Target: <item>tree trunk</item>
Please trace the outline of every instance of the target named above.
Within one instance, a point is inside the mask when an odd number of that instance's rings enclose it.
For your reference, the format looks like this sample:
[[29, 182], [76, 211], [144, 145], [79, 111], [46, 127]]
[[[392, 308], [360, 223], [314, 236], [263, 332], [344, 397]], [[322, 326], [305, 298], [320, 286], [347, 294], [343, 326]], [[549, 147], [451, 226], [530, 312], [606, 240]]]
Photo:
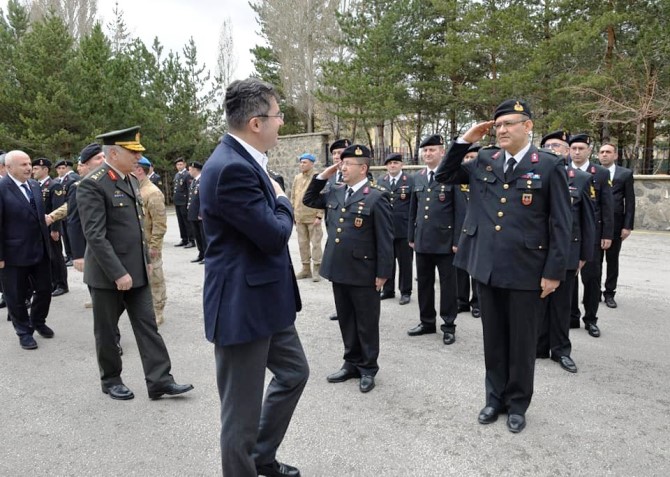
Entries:
[[421, 133], [423, 125], [422, 124], [422, 115], [421, 111], [417, 112], [416, 134], [416, 138], [413, 158], [414, 164], [419, 164], [419, 146], [421, 142]]
[[643, 174], [654, 174], [653, 147], [655, 132], [655, 118], [646, 118], [645, 123], [645, 136], [643, 156]]

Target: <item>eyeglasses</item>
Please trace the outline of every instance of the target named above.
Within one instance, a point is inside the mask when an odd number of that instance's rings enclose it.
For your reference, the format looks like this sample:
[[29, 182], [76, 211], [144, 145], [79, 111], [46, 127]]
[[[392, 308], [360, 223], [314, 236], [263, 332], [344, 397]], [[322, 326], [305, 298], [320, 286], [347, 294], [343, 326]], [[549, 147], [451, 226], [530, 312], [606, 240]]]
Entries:
[[343, 161], [342, 164], [342, 166], [348, 166], [346, 167], [357, 166], [361, 166], [365, 164], [361, 163], [351, 162]]
[[274, 115], [264, 114], [266, 115], [257, 115], [254, 117], [268, 117], [266, 118], [274, 117], [283, 120], [285, 116], [283, 112], [280, 112]]
[[527, 119], [519, 119], [521, 120], [511, 121], [513, 120], [498, 122], [500, 123], [496, 123], [492, 126], [497, 130], [498, 130], [503, 127], [507, 129], [512, 126], [529, 120]]
[[548, 143], [543, 146], [546, 148], [548, 148], [554, 150], [567, 147], [560, 143]]

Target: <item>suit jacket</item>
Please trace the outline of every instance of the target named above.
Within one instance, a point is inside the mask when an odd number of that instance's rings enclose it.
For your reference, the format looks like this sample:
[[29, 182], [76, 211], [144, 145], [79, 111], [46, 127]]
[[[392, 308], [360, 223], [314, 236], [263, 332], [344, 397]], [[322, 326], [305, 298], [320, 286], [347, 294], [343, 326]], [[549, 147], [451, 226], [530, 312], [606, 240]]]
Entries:
[[569, 167], [567, 171], [569, 188], [571, 201], [572, 221], [572, 229], [570, 247], [567, 265], [567, 270], [573, 271], [578, 269], [580, 259], [586, 261], [590, 261], [594, 259], [594, 249], [593, 244], [596, 239], [595, 207], [593, 202], [590, 197], [590, 192], [591, 176], [587, 173], [583, 171]]
[[410, 203], [414, 182], [413, 176], [405, 172], [401, 172], [400, 178], [396, 181], [395, 187], [391, 187], [391, 178], [389, 174], [378, 177], [377, 184], [389, 192], [393, 213], [393, 219], [394, 239], [407, 239], [409, 217]]
[[30, 178], [27, 182], [35, 200], [35, 209], [8, 174], [0, 180], [0, 261], [4, 261], [6, 266], [31, 266], [41, 262], [45, 257], [49, 259], [50, 239], [48, 229], [46, 225], [44, 204], [41, 199], [42, 193], [39, 184]]
[[612, 239], [614, 227], [613, 223], [614, 217], [613, 211], [614, 203], [609, 171], [601, 166], [590, 163], [586, 171], [591, 174], [591, 199], [593, 200], [595, 208], [596, 228], [595, 246], [599, 248], [601, 239]]
[[349, 200], [345, 201], [345, 185], [335, 185], [326, 194], [321, 193], [326, 185], [327, 180], [320, 180], [315, 176], [305, 192], [303, 202], [307, 207], [327, 209], [326, 224], [328, 235], [319, 273], [331, 282], [355, 286], [375, 287], [375, 278], [391, 278], [393, 269], [393, 240], [392, 211], [388, 192], [382, 191], [368, 182], [355, 192]]
[[475, 160], [461, 164], [469, 145], [453, 142], [435, 175], [438, 181], [453, 184], [470, 183], [470, 203], [454, 263], [465, 270], [478, 281], [495, 287], [522, 290], [541, 290], [541, 278], [564, 280], [572, 225], [567, 179], [563, 163], [553, 154], [538, 150], [533, 145], [513, 170], [510, 182], [505, 182], [503, 168], [505, 155], [503, 150], [494, 147], [481, 149]]
[[634, 225], [635, 205], [634, 180], [632, 170], [617, 165], [615, 168], [614, 178], [612, 182], [613, 207], [614, 219], [614, 234], [619, 235], [622, 228], [633, 230]]
[[202, 218], [206, 244], [203, 298], [206, 338], [219, 346], [250, 342], [267, 337], [292, 325], [302, 305], [288, 248], [288, 243], [293, 227], [293, 213], [288, 198], [276, 196], [268, 175], [239, 142], [229, 135], [225, 135], [204, 165], [200, 179], [200, 214]]
[[409, 243], [414, 242], [414, 252], [419, 253], [442, 254], [453, 254], [452, 246], [458, 245], [458, 236], [455, 232], [455, 186], [451, 184], [437, 183], [429, 184], [427, 169], [423, 169], [414, 175], [414, 189], [411, 199], [408, 232]]
[[200, 197], [199, 193], [200, 185], [200, 175], [197, 179], [192, 179], [189, 189], [189, 194], [187, 206], [187, 220], [192, 221], [198, 221], [200, 213]]
[[178, 206], [187, 205], [188, 201], [188, 195], [191, 182], [192, 179], [187, 169], [183, 169], [182, 171], [176, 173], [174, 177], [173, 186], [173, 203]]
[[123, 180], [106, 162], [83, 178], [77, 187], [76, 198], [83, 231], [86, 241], [84, 276], [84, 282], [93, 288], [116, 289], [116, 280], [128, 273], [132, 278], [134, 289], [148, 284], [146, 265], [149, 261], [142, 225], [142, 204], [138, 181], [134, 176], [128, 175], [130, 183]]

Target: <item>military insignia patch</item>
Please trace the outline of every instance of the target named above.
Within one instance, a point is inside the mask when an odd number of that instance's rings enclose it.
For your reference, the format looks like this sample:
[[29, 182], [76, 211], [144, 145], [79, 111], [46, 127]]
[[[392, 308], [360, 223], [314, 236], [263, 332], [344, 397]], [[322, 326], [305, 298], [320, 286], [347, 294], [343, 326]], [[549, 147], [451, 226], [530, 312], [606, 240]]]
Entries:
[[362, 227], [363, 223], [363, 218], [361, 217], [356, 217], [354, 221], [354, 226], [358, 228]]
[[463, 192], [469, 192], [469, 185], [467, 184], [461, 184], [460, 186], [460, 190]]
[[537, 153], [535, 151], [531, 156], [531, 163], [538, 163], [539, 161], [539, 157]]
[[358, 147], [357, 147], [354, 152], [355, 155], [358, 156], [362, 156], [363, 154], [362, 150]]
[[521, 105], [519, 101], [516, 101], [515, 105], [514, 106], [514, 110], [518, 112], [523, 112], [524, 110], [523, 106]]
[[493, 170], [492, 166], [488, 165], [490, 166], [486, 166], [485, 170], [488, 172], [491, 172]]
[[522, 203], [524, 206], [528, 206], [532, 204], [533, 196], [531, 193], [523, 193], [522, 196]]
[[575, 171], [571, 169], [568, 172], [568, 177], [573, 178], [575, 177]]
[[595, 189], [593, 185], [590, 185], [590, 195], [591, 199], [596, 199], [596, 194]]
[[444, 192], [442, 192], [438, 195], [438, 199], [442, 202], [444, 202], [446, 200], [446, 196]]

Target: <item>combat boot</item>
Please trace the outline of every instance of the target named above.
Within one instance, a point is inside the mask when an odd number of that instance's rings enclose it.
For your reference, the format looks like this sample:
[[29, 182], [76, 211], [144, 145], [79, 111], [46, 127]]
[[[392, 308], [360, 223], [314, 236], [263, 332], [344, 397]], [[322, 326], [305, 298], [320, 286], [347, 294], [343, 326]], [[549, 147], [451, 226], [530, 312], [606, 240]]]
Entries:
[[314, 269], [312, 281], [315, 282], [319, 282], [321, 281], [321, 277], [319, 273], [320, 269], [320, 264], [314, 264]]
[[302, 271], [297, 274], [296, 277], [298, 279], [312, 278], [311, 268], [309, 263], [303, 263], [302, 266], [303, 266]]

